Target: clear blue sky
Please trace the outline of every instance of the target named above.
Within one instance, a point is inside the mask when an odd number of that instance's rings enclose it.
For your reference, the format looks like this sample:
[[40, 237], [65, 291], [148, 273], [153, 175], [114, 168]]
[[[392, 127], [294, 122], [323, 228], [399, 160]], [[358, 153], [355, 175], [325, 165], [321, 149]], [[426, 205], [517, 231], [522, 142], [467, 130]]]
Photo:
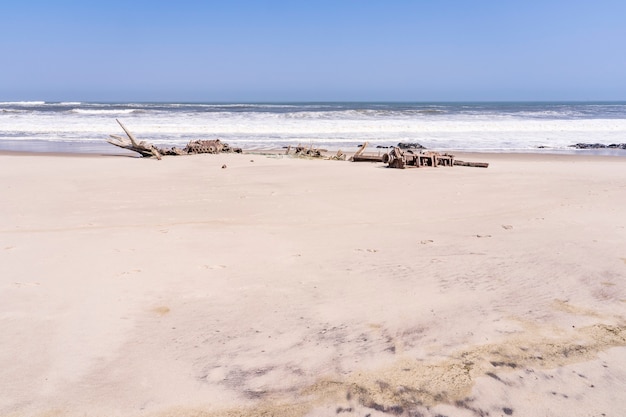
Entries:
[[0, 11], [0, 100], [167, 101], [449, 101], [482, 100], [626, 100], [626, 0], [413, 0], [345, 0], [237, 1], [142, 0], [62, 1], [3, 0]]

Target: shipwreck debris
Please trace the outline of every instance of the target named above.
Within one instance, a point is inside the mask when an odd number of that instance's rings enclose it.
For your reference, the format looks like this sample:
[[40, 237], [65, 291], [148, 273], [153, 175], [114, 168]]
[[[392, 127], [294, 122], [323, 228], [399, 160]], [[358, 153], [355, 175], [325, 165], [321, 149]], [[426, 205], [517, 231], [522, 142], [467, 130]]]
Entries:
[[364, 142], [350, 159], [353, 162], [383, 162], [383, 156], [379, 153], [378, 155], [370, 154], [365, 154], [364, 152], [369, 143], [368, 142]]
[[403, 169], [409, 167], [424, 167], [428, 166], [432, 167], [445, 166], [451, 167], [457, 165], [461, 166], [480, 167], [488, 168], [488, 163], [480, 162], [468, 162], [456, 160], [454, 155], [446, 153], [442, 153], [431, 151], [420, 151], [409, 149], [404, 150], [399, 147], [392, 147], [391, 151], [382, 156], [382, 162], [386, 163], [391, 168]]
[[388, 164], [388, 167], [393, 168], [403, 169], [407, 167], [416, 167], [430, 166], [434, 167], [441, 166], [454, 166], [454, 155], [430, 151], [415, 151], [411, 149], [402, 150], [400, 147], [393, 147], [390, 152], [383, 155], [383, 162]]
[[142, 157], [154, 157], [160, 160], [161, 158], [161, 153], [158, 148], [148, 142], [142, 141], [138, 142], [132, 133], [117, 119], [116, 120], [127, 136], [127, 138], [116, 135], [111, 135], [107, 142], [113, 145], [136, 152], [142, 155]]
[[286, 149], [285, 155], [291, 155], [300, 157], [321, 158], [325, 155], [322, 154], [327, 151], [324, 149], [315, 148], [311, 145], [308, 147], [303, 146], [300, 144], [294, 147], [290, 145]]
[[289, 155], [298, 157], [303, 158], [316, 158], [334, 160], [346, 160], [346, 155], [339, 149], [336, 154], [332, 156], [326, 156], [327, 150], [325, 149], [315, 148], [311, 145], [308, 147], [303, 146], [300, 144], [294, 147], [290, 145], [286, 148], [285, 155]]
[[[400, 143], [396, 146], [392, 146], [388, 153], [380, 154], [364, 153], [369, 143], [365, 141], [349, 160], [356, 162], [381, 162], [387, 164], [391, 168], [403, 169], [409, 167], [467, 166], [487, 168], [489, 164], [484, 162], [468, 162], [457, 160], [452, 154], [429, 151], [418, 143]], [[160, 148], [146, 141], [138, 141], [125, 125], [117, 119], [116, 120], [127, 136], [110, 135], [107, 142], [113, 145], [139, 153], [143, 157], [153, 157], [160, 160], [163, 155], [185, 155], [207, 153], [213, 154], [222, 153], [242, 153], [242, 148], [234, 148], [219, 139], [209, 140], [192, 140], [183, 148], [172, 147], [168, 148]], [[329, 156], [326, 149], [314, 148], [312, 144], [307, 147], [299, 144], [298, 146], [290, 146], [286, 147], [285, 155], [295, 156], [302, 158], [315, 158], [331, 160], [346, 160], [346, 154], [339, 150], [336, 154]], [[221, 167], [226, 169], [226, 164]]]
[[459, 166], [478, 167], [482, 168], [486, 168], [490, 165], [489, 164], [484, 162], [468, 162], [459, 160], [455, 160], [453, 165]]
[[113, 145], [139, 153], [143, 157], [154, 157], [160, 160], [163, 155], [185, 155], [207, 153], [242, 153], [242, 148], [232, 148], [226, 143], [220, 141], [220, 139], [208, 140], [194, 140], [189, 142], [183, 149], [175, 147], [167, 148], [160, 148], [146, 141], [138, 141], [130, 131], [117, 119], [116, 120], [127, 135], [127, 138], [116, 135], [111, 135], [107, 142]]

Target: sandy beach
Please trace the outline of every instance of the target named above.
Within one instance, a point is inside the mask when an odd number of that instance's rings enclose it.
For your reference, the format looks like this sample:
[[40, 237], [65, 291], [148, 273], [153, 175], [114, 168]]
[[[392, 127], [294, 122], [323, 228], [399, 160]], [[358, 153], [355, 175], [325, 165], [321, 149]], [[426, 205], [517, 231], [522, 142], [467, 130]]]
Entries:
[[394, 170], [380, 164], [297, 159], [276, 155], [227, 154], [166, 157], [160, 161], [118, 155], [96, 156], [0, 154], [0, 417], [331, 416], [622, 416], [626, 405], [626, 159], [622, 157], [533, 154], [458, 154], [459, 159], [489, 162], [489, 168], [447, 167]]

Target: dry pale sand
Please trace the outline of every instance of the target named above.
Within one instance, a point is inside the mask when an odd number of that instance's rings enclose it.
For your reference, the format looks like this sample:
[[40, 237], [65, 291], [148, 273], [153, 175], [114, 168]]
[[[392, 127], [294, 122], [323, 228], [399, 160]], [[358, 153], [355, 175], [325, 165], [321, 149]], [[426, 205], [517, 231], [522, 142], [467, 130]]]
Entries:
[[489, 169], [459, 167], [392, 170], [379, 164], [295, 159], [255, 155], [203, 155], [147, 160], [121, 156], [83, 157], [0, 154], [0, 416], [363, 416], [622, 416], [626, 406], [626, 159], [618, 157], [490, 154], [465, 156], [461, 159], [490, 162]]

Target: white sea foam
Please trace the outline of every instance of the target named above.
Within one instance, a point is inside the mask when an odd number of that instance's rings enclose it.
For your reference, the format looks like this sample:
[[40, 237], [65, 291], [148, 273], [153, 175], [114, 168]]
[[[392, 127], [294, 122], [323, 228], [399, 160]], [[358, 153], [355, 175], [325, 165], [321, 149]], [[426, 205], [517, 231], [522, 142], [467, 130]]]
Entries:
[[18, 101], [16, 102], [0, 102], [0, 106], [38, 106], [43, 105], [46, 103], [43, 101]]
[[75, 108], [70, 110], [71, 112], [79, 114], [92, 115], [114, 115], [118, 114], [118, 115], [135, 113], [137, 112], [141, 112], [141, 110], [131, 109], [85, 109]]

